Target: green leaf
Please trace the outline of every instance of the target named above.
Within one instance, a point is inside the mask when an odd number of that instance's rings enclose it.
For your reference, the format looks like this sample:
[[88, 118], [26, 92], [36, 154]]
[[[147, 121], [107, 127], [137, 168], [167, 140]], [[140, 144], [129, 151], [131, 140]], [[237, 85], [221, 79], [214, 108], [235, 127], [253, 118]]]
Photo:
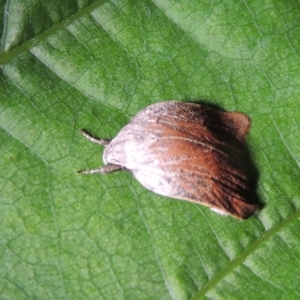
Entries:
[[[299, 232], [300, 202], [300, 145], [299, 141], [300, 47], [299, 33], [300, 7], [297, 1], [177, 1], [172, 0], [138, 1], [29, 1], [1, 1], [2, 29], [1, 33], [0, 136], [0, 190], [1, 258], [0, 287], [2, 299], [272, 299], [298, 299], [300, 294], [299, 279], [300, 236]], [[84, 128], [97, 137], [112, 138], [140, 110], [149, 104], [172, 99], [183, 101], [204, 100], [230, 111], [242, 111], [252, 118], [252, 126], [247, 143], [259, 174], [257, 192], [265, 207], [246, 222], [220, 216], [205, 207], [156, 195], [142, 187], [129, 172], [116, 172], [108, 175], [80, 176], [75, 171], [101, 166], [103, 149], [90, 143], [81, 136], [79, 129]]]

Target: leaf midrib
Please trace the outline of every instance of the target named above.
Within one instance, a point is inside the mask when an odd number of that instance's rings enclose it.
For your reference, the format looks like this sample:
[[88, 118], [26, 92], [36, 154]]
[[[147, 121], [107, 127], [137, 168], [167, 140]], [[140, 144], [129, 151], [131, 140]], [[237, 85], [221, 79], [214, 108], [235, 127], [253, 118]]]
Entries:
[[222, 270], [211, 279], [191, 300], [195, 300], [203, 298], [206, 294], [206, 293], [212, 289], [224, 278], [235, 268], [243, 263], [249, 255], [253, 253], [261, 245], [275, 235], [282, 229], [289, 225], [294, 221], [300, 218], [300, 210], [298, 210], [288, 218], [284, 220], [272, 228], [268, 230], [257, 240], [240, 255], [233, 260]]
[[4, 64], [11, 59], [27, 51], [31, 48], [36, 44], [57, 32], [58, 31], [66, 27], [76, 20], [88, 14], [95, 9], [102, 5], [109, 0], [98, 0], [93, 3], [67, 18], [61, 22], [51, 27], [40, 34], [31, 39], [17, 47], [11, 50], [5, 51], [0, 54], [0, 65]]

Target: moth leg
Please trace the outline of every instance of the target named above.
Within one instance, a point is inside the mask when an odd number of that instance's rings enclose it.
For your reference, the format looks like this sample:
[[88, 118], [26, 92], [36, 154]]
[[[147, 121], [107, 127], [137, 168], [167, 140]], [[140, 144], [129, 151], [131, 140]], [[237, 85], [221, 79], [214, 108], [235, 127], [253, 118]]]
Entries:
[[101, 173], [101, 174], [113, 172], [118, 170], [122, 169], [122, 167], [118, 165], [116, 165], [110, 164], [112, 165], [108, 165], [95, 169], [89, 170], [77, 171], [77, 173], [82, 174], [92, 174]]
[[106, 146], [109, 145], [110, 141], [111, 140], [98, 139], [92, 136], [82, 129], [80, 130], [83, 136], [89, 140], [94, 143], [96, 143], [100, 145]]

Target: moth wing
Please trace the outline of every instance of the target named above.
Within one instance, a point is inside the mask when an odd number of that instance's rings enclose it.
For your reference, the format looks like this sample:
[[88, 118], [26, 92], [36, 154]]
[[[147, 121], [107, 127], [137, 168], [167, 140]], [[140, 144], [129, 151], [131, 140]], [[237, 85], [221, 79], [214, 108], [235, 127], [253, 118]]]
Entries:
[[[192, 103], [187, 103], [175, 101], [169, 101], [165, 102], [157, 103], [149, 106], [140, 112], [132, 119], [131, 123], [143, 123], [150, 120], [172, 120], [174, 126], [178, 122], [186, 122], [195, 125], [202, 127], [204, 125], [209, 127], [213, 130], [221, 130], [235, 136], [239, 141], [244, 142], [247, 135], [250, 129], [251, 121], [247, 115], [237, 112], [230, 112], [214, 109], [208, 106]], [[196, 135], [195, 130], [192, 134]]]
[[221, 121], [226, 127], [228, 132], [229, 132], [235, 136], [239, 141], [244, 142], [247, 135], [250, 129], [251, 123], [251, 122], [250, 118], [246, 115], [242, 113], [236, 112], [223, 112], [221, 111], [217, 113], [219, 113], [219, 117]]
[[124, 127], [106, 149], [104, 156], [104, 162], [116, 164], [129, 169], [135, 176], [139, 182], [147, 188], [159, 194], [203, 204], [214, 209], [241, 219], [245, 219], [253, 214], [258, 206], [247, 202], [247, 195], [249, 191], [248, 179], [243, 168], [243, 160], [239, 147], [235, 139], [243, 142], [250, 126], [250, 119], [242, 113], [227, 113], [196, 104], [191, 104], [176, 102], [164, 102], [149, 106], [134, 117], [129, 124]]
[[[152, 146], [147, 156], [147, 161], [140, 165], [143, 167], [131, 170], [139, 182], [147, 188], [159, 194], [166, 196], [195, 202], [209, 207], [225, 214], [229, 214], [240, 219], [245, 219], [249, 217], [257, 210], [257, 206], [247, 202], [247, 194], [249, 193], [247, 177], [237, 167], [232, 159], [225, 154], [212, 149], [208, 149], [204, 146], [200, 146], [188, 141], [176, 140], [173, 139], [168, 142], [164, 141], [163, 147], [159, 145]], [[192, 153], [186, 156], [179, 155], [177, 150], [185, 148], [185, 153]]]

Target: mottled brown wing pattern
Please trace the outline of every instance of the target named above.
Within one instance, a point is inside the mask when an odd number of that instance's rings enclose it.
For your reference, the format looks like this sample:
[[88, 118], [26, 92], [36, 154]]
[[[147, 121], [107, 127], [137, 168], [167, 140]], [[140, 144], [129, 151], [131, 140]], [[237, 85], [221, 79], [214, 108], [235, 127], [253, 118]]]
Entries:
[[[174, 102], [170, 102], [166, 105], [153, 105], [141, 112], [126, 126], [120, 132], [111, 144], [114, 153], [121, 151], [123, 160], [117, 162], [132, 171], [139, 182], [149, 189], [159, 194], [200, 203], [239, 218], [247, 218], [257, 209], [256, 205], [248, 203], [245, 197], [249, 191], [248, 179], [240, 159], [240, 150], [238, 146], [239, 140], [243, 140], [249, 129], [249, 120], [245, 115], [246, 126], [239, 132], [232, 118], [226, 123], [226, 115], [231, 117], [231, 113], [222, 112], [194, 104], [190, 107], [174, 105]], [[242, 119], [244, 115], [234, 112]], [[232, 136], [233, 132], [238, 136]]]
[[250, 184], [246, 166], [243, 145], [251, 124], [249, 117], [241, 113], [220, 111], [207, 106], [195, 104], [170, 101], [151, 105], [140, 112], [126, 125], [112, 141], [98, 140], [84, 132], [84, 136], [90, 140], [106, 147], [103, 157], [104, 164], [109, 164], [94, 170], [79, 171], [83, 174], [106, 173], [125, 168], [131, 171], [140, 183], [149, 189], [159, 194], [171, 197], [200, 203], [222, 213], [231, 215], [240, 219], [245, 219], [251, 216], [256, 210], [258, 206], [249, 202]]
[[[236, 166], [232, 159], [222, 153], [204, 145], [195, 144], [190, 141], [180, 140], [170, 138], [168, 141], [160, 139], [157, 143], [153, 143], [148, 150], [147, 161], [142, 162], [144, 168], [137, 168], [132, 171], [139, 182], [149, 189], [161, 194], [172, 197], [196, 202], [219, 210], [232, 215], [236, 217], [245, 218], [253, 214], [257, 207], [248, 203], [245, 197], [249, 191], [248, 180], [244, 173], [236, 170]], [[192, 155], [181, 156], [177, 155], [178, 149], [183, 150], [187, 153], [192, 153]], [[158, 159], [160, 163], [157, 163]]]

